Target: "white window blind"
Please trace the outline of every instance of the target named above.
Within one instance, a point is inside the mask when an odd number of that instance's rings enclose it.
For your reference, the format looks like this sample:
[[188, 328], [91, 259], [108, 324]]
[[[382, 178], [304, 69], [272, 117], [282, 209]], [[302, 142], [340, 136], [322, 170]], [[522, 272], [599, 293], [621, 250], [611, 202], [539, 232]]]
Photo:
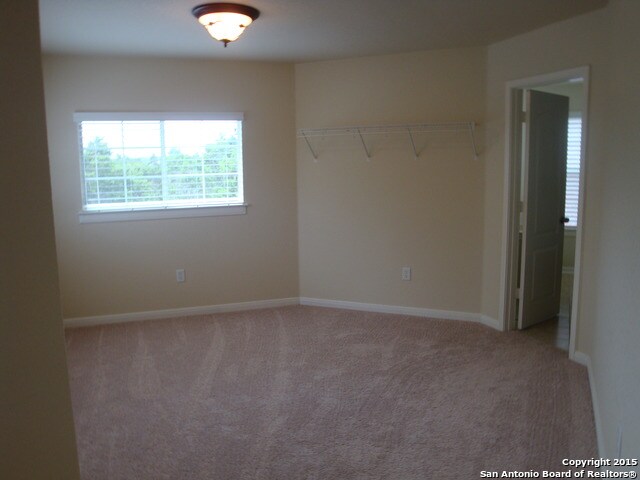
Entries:
[[568, 227], [577, 227], [580, 170], [582, 121], [580, 115], [571, 115], [569, 118], [568, 131], [567, 156], [566, 190], [565, 207], [565, 215], [570, 221], [564, 225]]
[[188, 207], [238, 205], [244, 202], [242, 170], [242, 122], [240, 114], [205, 114], [97, 113], [76, 113], [80, 140], [83, 193], [83, 210], [89, 212], [143, 210]]

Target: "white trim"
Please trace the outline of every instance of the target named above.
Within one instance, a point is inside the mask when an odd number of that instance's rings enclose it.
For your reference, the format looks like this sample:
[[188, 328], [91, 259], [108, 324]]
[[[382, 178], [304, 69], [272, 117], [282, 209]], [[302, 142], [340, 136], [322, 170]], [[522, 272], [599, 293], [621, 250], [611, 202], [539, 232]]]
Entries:
[[511, 221], [514, 211], [519, 211], [520, 202], [514, 193], [515, 177], [518, 170], [510, 160], [517, 148], [514, 136], [518, 134], [512, 129], [514, 117], [520, 116], [521, 107], [516, 100], [522, 100], [520, 95], [516, 95], [516, 90], [507, 82], [505, 110], [505, 133], [504, 137], [506, 162], [504, 172], [503, 207], [503, 218], [499, 305], [499, 321], [503, 331], [509, 331], [512, 327], [511, 323], [515, 324], [515, 319], [511, 317], [511, 311], [515, 309], [515, 299], [519, 297], [516, 285], [517, 267], [513, 265], [515, 253], [511, 250], [514, 240], [514, 235], [518, 238], [518, 231]]
[[148, 311], [81, 317], [64, 318], [64, 328], [71, 328], [130, 322], [161, 319], [197, 315], [202, 315], [296, 305], [313, 306], [372, 312], [405, 315], [459, 321], [466, 321], [480, 323], [500, 331], [500, 324], [496, 319], [477, 313], [453, 311], [401, 306], [364, 303], [303, 297], [291, 297], [290, 298], [263, 300], [227, 304]]
[[598, 453], [601, 458], [607, 458], [604, 449], [604, 442], [602, 426], [602, 420], [600, 416], [600, 412], [595, 380], [594, 379], [591, 357], [583, 352], [575, 351], [572, 359], [576, 362], [586, 367], [587, 368], [592, 401], [592, 405], [594, 416], [594, 422], [596, 433]]
[[158, 208], [154, 209], [138, 210], [133, 209], [124, 211], [120, 210], [116, 211], [100, 210], [102, 211], [81, 211], [78, 213], [79, 223], [84, 224], [93, 223], [131, 221], [164, 219], [219, 216], [238, 215], [246, 214], [248, 204], [242, 204], [240, 205], [229, 205], [189, 207]]
[[577, 67], [555, 72], [548, 73], [514, 80], [506, 82], [509, 88], [520, 88], [537, 87], [551, 85], [568, 81], [575, 78], [583, 78], [583, 84], [588, 80], [589, 70], [589, 65]]
[[262, 300], [227, 304], [180, 308], [150, 311], [83, 317], [66, 318], [63, 323], [65, 328], [71, 328], [130, 322], [162, 319], [198, 315], [261, 309], [295, 305], [299, 305], [299, 299], [296, 297], [289, 298]]
[[216, 113], [200, 112], [74, 112], [73, 119], [76, 124], [85, 121], [137, 121], [160, 120], [206, 120], [239, 121], [244, 120], [244, 113], [240, 112], [220, 112]]
[[494, 318], [484, 314], [477, 314], [479, 315], [478, 322], [499, 331], [503, 331], [503, 327], [502, 326], [498, 320]]
[[582, 258], [582, 239], [584, 227], [584, 204], [586, 177], [586, 155], [588, 124], [589, 92], [589, 84], [590, 66], [584, 66], [575, 68], [506, 82], [505, 129], [505, 160], [502, 238], [499, 319], [502, 329], [508, 330], [511, 311], [511, 299], [515, 286], [511, 272], [513, 260], [514, 241], [510, 231], [513, 227], [514, 209], [514, 199], [513, 178], [515, 153], [513, 137], [514, 113], [517, 106], [514, 103], [514, 92], [523, 89], [558, 83], [579, 77], [583, 78], [583, 92], [585, 100], [585, 107], [582, 111], [582, 132], [580, 178], [578, 209], [578, 224], [576, 236], [575, 265], [574, 282], [572, 296], [572, 309], [570, 323], [570, 334], [569, 357], [574, 358], [577, 324], [579, 314], [580, 268]]
[[[585, 216], [584, 211], [586, 191], [586, 170], [588, 135], [589, 125], [588, 121], [589, 117], [589, 105], [590, 71], [588, 66], [585, 65], [583, 79], [583, 93], [585, 101], [584, 106], [581, 113], [582, 117], [581, 140], [581, 155], [579, 185], [578, 210], [578, 219], [575, 231], [576, 238], [574, 258], [574, 280], [572, 292], [572, 302], [573, 306], [570, 321], [570, 339], [569, 352], [575, 354], [577, 325], [579, 316], [580, 298], [581, 286], [580, 288], [582, 257], [582, 244], [585, 228], [585, 224], [584, 220]], [[599, 449], [603, 444], [599, 443]]]
[[364, 303], [338, 300], [321, 299], [305, 297], [300, 297], [300, 305], [324, 307], [382, 313], [405, 315], [450, 320], [467, 321], [481, 323], [495, 329], [500, 329], [497, 320], [491, 318], [477, 313], [430, 309], [413, 307]]

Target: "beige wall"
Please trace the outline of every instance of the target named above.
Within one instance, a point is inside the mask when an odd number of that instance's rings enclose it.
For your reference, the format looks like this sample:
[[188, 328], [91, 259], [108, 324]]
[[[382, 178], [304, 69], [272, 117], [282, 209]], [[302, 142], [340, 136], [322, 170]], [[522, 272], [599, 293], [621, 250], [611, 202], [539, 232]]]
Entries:
[[[295, 96], [293, 67], [285, 65], [142, 59], [52, 57], [45, 60], [45, 71], [53, 188], [64, 311], [66, 317], [298, 296], [474, 312], [499, 318], [504, 174], [505, 82], [583, 65], [591, 65], [582, 276], [577, 349], [591, 356], [605, 456], [613, 456], [618, 425], [624, 425], [623, 455], [638, 456], [640, 421], [636, 406], [640, 399], [637, 372], [640, 368], [637, 286], [640, 282], [638, 159], [637, 115], [640, 108], [638, 61], [640, 1], [613, 0], [607, 8], [480, 49], [460, 49], [295, 65]], [[246, 112], [245, 167], [247, 199], [252, 205], [247, 216], [87, 225], [78, 225], [76, 213], [80, 208], [78, 155], [71, 114], [76, 110], [213, 110]], [[316, 164], [300, 139], [295, 154], [294, 128], [453, 121], [474, 120], [481, 124], [481, 160], [473, 162], [466, 138], [429, 139], [419, 161], [413, 158], [410, 143], [386, 138], [370, 144], [374, 157], [367, 163], [357, 139], [325, 140], [317, 145], [321, 156]], [[188, 283], [176, 286], [173, 270], [187, 268]], [[400, 266], [413, 267], [413, 281], [400, 281]]]
[[[606, 88], [606, 51], [607, 37], [603, 26], [607, 21], [606, 10], [594, 12], [489, 46], [487, 59], [486, 126], [486, 149], [484, 157], [485, 173], [484, 244], [482, 312], [494, 318], [499, 317], [503, 208], [505, 107], [506, 81], [567, 69], [583, 65], [592, 65], [590, 112], [590, 127], [592, 131], [602, 124], [601, 116], [605, 106]], [[595, 190], [599, 164], [594, 159], [597, 153], [594, 147], [594, 136], [590, 134], [587, 159], [587, 189]], [[592, 223], [597, 215], [596, 206], [587, 199], [585, 224]], [[583, 248], [590, 249], [593, 245], [593, 238], [585, 238]]]
[[[482, 161], [473, 161], [468, 133], [456, 136], [438, 135], [422, 138], [420, 148], [428, 141], [420, 158], [414, 159], [409, 137], [368, 139], [374, 157], [368, 162], [358, 139], [328, 138], [317, 144], [321, 157], [315, 163], [303, 140], [298, 141], [298, 192], [301, 295], [305, 297], [472, 312], [480, 311], [480, 279], [482, 247]], [[484, 100], [484, 49], [437, 51], [296, 65], [296, 120], [298, 128], [464, 121], [483, 122]], [[413, 281], [401, 282], [401, 266], [412, 266]]]
[[36, 0], [28, 0], [5, 6], [0, 21], [0, 206], [0, 354], [0, 479], [75, 479], [79, 477], [67, 373], [59, 297], [48, 160], [38, 25], [38, 5]]
[[[53, 197], [64, 317], [73, 317], [211, 305], [298, 296], [298, 287], [293, 72], [292, 65], [188, 60], [51, 56], [44, 60], [45, 88], [51, 159]], [[90, 224], [79, 224], [77, 214], [81, 207], [81, 199], [77, 137], [72, 117], [74, 111], [177, 111], [244, 112], [244, 175], [245, 197], [250, 206], [246, 215]], [[177, 285], [174, 274], [177, 267], [186, 269], [187, 282]]]
[[640, 73], [636, 56], [640, 43], [637, 27], [640, 17], [640, 2], [629, 0], [615, 0], [605, 9], [554, 25], [490, 46], [487, 61], [487, 119], [485, 167], [485, 203], [483, 285], [482, 313], [498, 317], [503, 204], [505, 104], [505, 83], [510, 80], [586, 65], [591, 65], [591, 80], [588, 133], [582, 275], [582, 287], [578, 314], [577, 349], [591, 356], [598, 402], [596, 413], [602, 425], [603, 456], [614, 457], [618, 424], [623, 426], [623, 455], [638, 456], [640, 418], [637, 407], [640, 396], [640, 384], [637, 380], [640, 362], [637, 346], [640, 342], [640, 325], [637, 314], [640, 309], [636, 290], [640, 280], [640, 252], [638, 240], [640, 236], [637, 208], [640, 203], [640, 193], [636, 186], [640, 175], [638, 157], [637, 116], [640, 109], [640, 95], [637, 89]]

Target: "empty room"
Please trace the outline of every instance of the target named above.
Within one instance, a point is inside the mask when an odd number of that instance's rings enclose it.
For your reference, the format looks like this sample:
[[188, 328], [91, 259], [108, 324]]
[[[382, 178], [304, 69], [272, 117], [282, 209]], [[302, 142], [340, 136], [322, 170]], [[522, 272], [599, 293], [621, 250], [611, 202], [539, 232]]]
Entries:
[[640, 3], [636, 0], [431, 0], [388, 2], [380, 0], [252, 0], [245, 2], [26, 0], [5, 5], [0, 26], [2, 231], [1, 242], [2, 407], [0, 477], [10, 479], [354, 479], [636, 478], [640, 456], [640, 188], [640, 60]]

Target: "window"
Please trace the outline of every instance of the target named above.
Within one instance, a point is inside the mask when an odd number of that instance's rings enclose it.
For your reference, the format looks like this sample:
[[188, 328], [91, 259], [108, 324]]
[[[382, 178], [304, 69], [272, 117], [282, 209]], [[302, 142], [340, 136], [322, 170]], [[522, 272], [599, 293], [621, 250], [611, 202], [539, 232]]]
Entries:
[[74, 116], [78, 126], [81, 160], [83, 209], [80, 215], [82, 222], [172, 217], [185, 215], [194, 216], [245, 213], [242, 167], [242, 114], [88, 113], [78, 113]]
[[567, 156], [566, 188], [565, 209], [565, 217], [569, 218], [569, 222], [564, 225], [567, 227], [577, 227], [580, 171], [581, 147], [581, 140], [582, 120], [580, 114], [571, 114], [569, 118], [568, 131]]

